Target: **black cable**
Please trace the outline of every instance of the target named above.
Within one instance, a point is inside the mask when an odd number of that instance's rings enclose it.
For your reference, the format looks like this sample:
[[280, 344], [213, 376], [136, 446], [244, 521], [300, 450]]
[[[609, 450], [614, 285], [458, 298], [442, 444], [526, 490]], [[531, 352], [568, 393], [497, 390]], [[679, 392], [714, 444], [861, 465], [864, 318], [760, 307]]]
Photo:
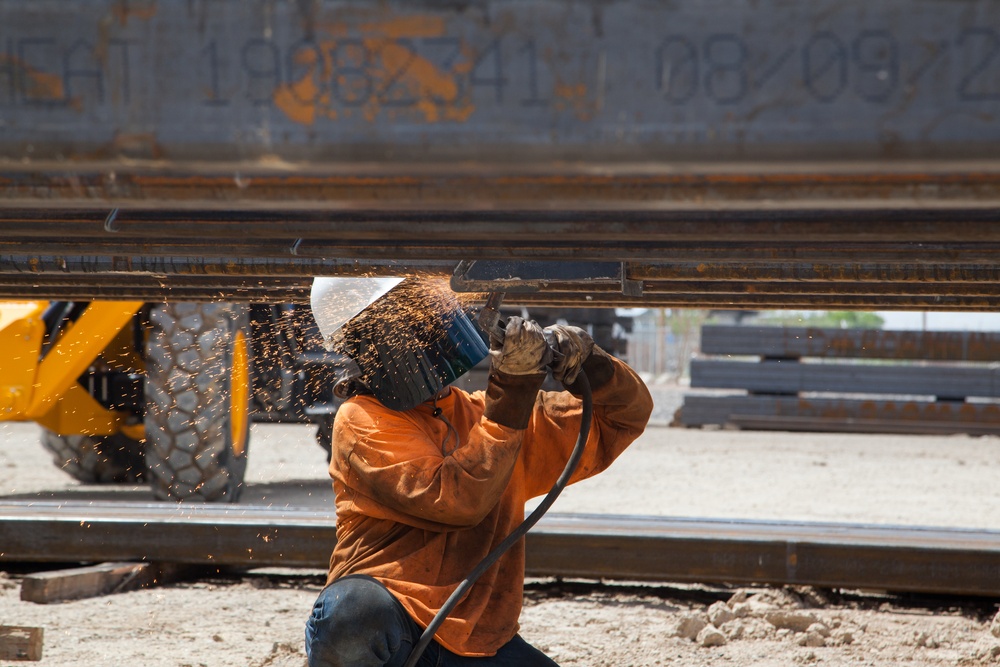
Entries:
[[582, 409], [580, 432], [575, 446], [560, 476], [540, 503], [520, 525], [515, 529], [472, 570], [449, 597], [424, 631], [411, 652], [404, 667], [414, 667], [432, 640], [437, 630], [454, 608], [468, 592], [479, 577], [532, 528], [551, 506], [568, 483], [582, 456], [589, 434], [593, 409], [591, 388], [585, 372], [581, 368], [577, 388], [581, 391]]

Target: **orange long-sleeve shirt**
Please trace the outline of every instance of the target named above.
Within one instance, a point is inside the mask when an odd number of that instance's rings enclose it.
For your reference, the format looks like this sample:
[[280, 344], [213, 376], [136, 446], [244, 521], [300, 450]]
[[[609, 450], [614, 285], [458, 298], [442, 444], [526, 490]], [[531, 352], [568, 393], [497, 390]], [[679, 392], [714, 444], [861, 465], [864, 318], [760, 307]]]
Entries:
[[[523, 520], [526, 500], [546, 493], [560, 475], [578, 436], [582, 401], [567, 392], [539, 392], [528, 427], [519, 431], [484, 418], [484, 392], [471, 393], [454, 388], [436, 404], [460, 436], [457, 444], [453, 435], [444, 454], [441, 449], [450, 433], [445, 422], [433, 416], [430, 402], [405, 412], [390, 411], [369, 395], [347, 400], [336, 415], [330, 471], [336, 498], [337, 542], [331, 558], [329, 582], [349, 574], [370, 575], [387, 587], [421, 626], [426, 627], [463, 578]], [[524, 543], [522, 539], [481, 577], [438, 630], [436, 640], [454, 653], [469, 656], [491, 656], [517, 633], [523, 595]], [[653, 404], [645, 385], [626, 364], [614, 359], [615, 371], [610, 380], [593, 391], [594, 415], [586, 450], [571, 481], [578, 481], [604, 470], [645, 429]]]

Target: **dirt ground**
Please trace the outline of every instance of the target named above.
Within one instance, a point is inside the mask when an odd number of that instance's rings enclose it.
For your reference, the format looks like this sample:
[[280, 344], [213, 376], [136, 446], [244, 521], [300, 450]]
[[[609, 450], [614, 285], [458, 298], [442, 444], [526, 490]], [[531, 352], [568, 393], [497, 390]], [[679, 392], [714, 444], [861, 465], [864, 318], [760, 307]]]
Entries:
[[[521, 634], [564, 666], [741, 665], [1000, 665], [999, 599], [894, 595], [877, 591], [753, 588], [538, 579], [527, 582]], [[653, 426], [606, 474], [569, 488], [552, 511], [971, 527], [1000, 531], [1000, 438], [890, 436], [692, 431]], [[0, 624], [44, 627], [44, 656], [40, 662], [0, 664], [35, 664], [45, 667], [136, 665], [151, 667], [303, 667], [305, 661], [302, 644], [303, 624], [324, 579], [321, 571], [277, 569], [217, 573], [173, 585], [52, 605], [22, 602], [19, 579], [36, 567], [0, 563]], [[255, 424], [245, 503], [290, 506], [331, 506], [322, 453], [307, 426]], [[37, 442], [38, 428], [29, 424], [0, 424], [0, 496], [27, 498], [109, 498], [149, 501], [146, 489], [80, 486], [55, 469]], [[669, 387], [657, 389], [657, 422], [666, 421], [680, 395]]]

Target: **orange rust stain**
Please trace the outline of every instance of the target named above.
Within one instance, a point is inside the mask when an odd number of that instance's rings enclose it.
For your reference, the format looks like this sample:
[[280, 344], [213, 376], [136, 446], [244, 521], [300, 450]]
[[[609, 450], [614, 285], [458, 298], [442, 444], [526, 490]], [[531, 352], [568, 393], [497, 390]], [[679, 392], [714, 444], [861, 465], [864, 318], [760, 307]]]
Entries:
[[589, 99], [587, 86], [581, 83], [569, 84], [558, 82], [554, 86], [553, 92], [557, 99], [554, 105], [557, 110], [571, 110], [579, 120], [586, 121], [592, 118], [596, 110], [596, 101]]
[[[462, 74], [462, 65], [450, 72], [443, 72], [431, 62], [399, 44], [387, 42], [378, 49], [380, 65], [376, 79], [388, 84], [393, 77], [400, 76], [393, 84], [399, 95], [415, 101], [415, 105], [428, 123], [434, 123], [442, 120], [463, 121], [468, 119], [475, 107], [467, 100], [459, 99], [459, 86], [455, 76]], [[379, 104], [369, 104], [367, 110], [370, 121], [379, 109]], [[378, 47], [373, 44], [369, 46], [373, 49]]]
[[153, 3], [138, 6], [134, 3], [128, 2], [122, 2], [120, 3], [115, 3], [111, 11], [114, 17], [118, 20], [120, 24], [125, 25], [131, 17], [140, 20], [151, 20], [157, 13], [157, 5]]
[[65, 99], [65, 93], [62, 77], [56, 74], [42, 71], [33, 68], [12, 57], [0, 55], [0, 65], [9, 64], [13, 66], [14, 72], [14, 77], [19, 83], [25, 97], [35, 101], [61, 101]]
[[564, 84], [560, 83], [555, 86], [554, 91], [555, 95], [571, 102], [586, 96], [587, 90], [586, 86], [583, 84]]
[[[418, 53], [409, 40], [443, 36], [446, 28], [443, 18], [432, 16], [410, 16], [363, 24], [358, 30], [365, 36], [360, 43], [352, 39], [349, 46], [338, 49], [337, 37], [323, 41], [314, 49], [297, 54], [296, 61], [305, 73], [300, 79], [276, 88], [272, 97], [276, 105], [291, 121], [305, 125], [314, 125], [318, 117], [351, 117], [358, 112], [369, 122], [375, 122], [381, 113], [393, 118], [403, 114], [418, 114], [427, 124], [445, 121], [465, 122], [475, 109], [467, 94], [463, 94], [459, 79], [472, 67], [472, 58], [465, 52], [445, 71]], [[332, 35], [345, 35], [348, 31], [341, 25], [329, 30]], [[357, 106], [344, 105], [345, 97], [359, 102]], [[348, 68], [334, 60], [350, 59]], [[342, 95], [338, 101], [332, 93], [335, 88]]]
[[30, 96], [34, 98], [58, 100], [64, 99], [65, 94], [62, 77], [55, 74], [40, 72], [36, 70], [26, 72], [32, 81]]
[[316, 117], [316, 107], [315, 102], [318, 95], [318, 90], [313, 77], [306, 77], [294, 83], [280, 86], [275, 92], [273, 98], [276, 105], [291, 121], [306, 125], [313, 125]]
[[317, 81], [322, 80], [330, 70], [329, 55], [324, 55], [322, 64], [314, 50], [308, 49], [297, 52], [294, 59], [296, 65], [304, 67], [306, 72], [304, 76], [296, 81], [277, 87], [273, 95], [274, 104], [292, 121], [304, 125], [313, 125], [316, 119], [317, 111], [317, 104], [323, 101]]
[[428, 15], [416, 15], [403, 17], [393, 17], [386, 20], [359, 25], [360, 33], [366, 35], [378, 35], [391, 39], [439, 37], [444, 35], [446, 27], [443, 17]]

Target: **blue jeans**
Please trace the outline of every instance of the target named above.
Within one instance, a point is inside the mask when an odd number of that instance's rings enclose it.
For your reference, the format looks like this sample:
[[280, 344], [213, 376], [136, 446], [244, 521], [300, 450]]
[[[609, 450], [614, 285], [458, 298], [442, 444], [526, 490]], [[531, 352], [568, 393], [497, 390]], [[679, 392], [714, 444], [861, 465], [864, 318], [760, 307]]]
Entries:
[[[335, 581], [320, 593], [306, 626], [306, 649], [309, 667], [402, 667], [423, 631], [388, 590], [374, 579], [366, 576], [348, 576]], [[421, 667], [557, 667], [556, 663], [516, 635], [492, 657], [479, 658], [458, 656], [434, 641], [430, 643], [417, 664]]]

